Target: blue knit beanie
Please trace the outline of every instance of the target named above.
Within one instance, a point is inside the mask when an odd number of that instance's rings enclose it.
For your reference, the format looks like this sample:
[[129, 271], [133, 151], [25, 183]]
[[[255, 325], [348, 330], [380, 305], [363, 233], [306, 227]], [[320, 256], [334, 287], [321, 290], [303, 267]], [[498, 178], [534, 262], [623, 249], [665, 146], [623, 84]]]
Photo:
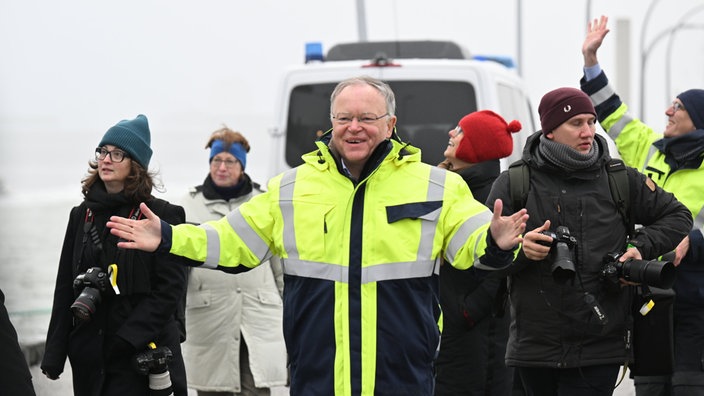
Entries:
[[704, 89], [691, 89], [681, 93], [677, 96], [684, 106], [694, 125], [698, 129], [704, 129]]
[[99, 144], [99, 147], [110, 144], [117, 147], [127, 152], [133, 160], [137, 162], [146, 169], [148, 169], [149, 162], [152, 155], [152, 150], [150, 147], [150, 130], [146, 116], [140, 114], [135, 119], [129, 120], [122, 120], [110, 128], [105, 134]]

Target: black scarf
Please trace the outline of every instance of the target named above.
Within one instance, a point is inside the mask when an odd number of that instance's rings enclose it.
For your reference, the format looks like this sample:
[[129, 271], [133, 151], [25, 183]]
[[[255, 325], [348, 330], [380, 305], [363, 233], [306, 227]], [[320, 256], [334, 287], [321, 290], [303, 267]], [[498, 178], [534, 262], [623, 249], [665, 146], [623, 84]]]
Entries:
[[652, 144], [665, 155], [665, 161], [670, 167], [672, 172], [680, 169], [697, 169], [701, 165], [703, 158], [702, 154], [704, 151], [704, 129], [699, 129], [689, 133], [675, 137], [662, 138]]
[[122, 191], [117, 193], [108, 193], [102, 181], [98, 181], [90, 187], [85, 199], [85, 204], [93, 213], [92, 225], [96, 230], [102, 243], [99, 249], [93, 242], [88, 243], [89, 248], [84, 250], [84, 267], [100, 266], [106, 272], [108, 265], [114, 263], [118, 264], [118, 281], [121, 293], [127, 295], [138, 293], [147, 293], [150, 289], [149, 267], [146, 263], [136, 262], [138, 256], [135, 251], [119, 249], [117, 247], [118, 238], [110, 233], [109, 229], [105, 226], [110, 216], [115, 215], [126, 217], [137, 208], [139, 203], [131, 201]]

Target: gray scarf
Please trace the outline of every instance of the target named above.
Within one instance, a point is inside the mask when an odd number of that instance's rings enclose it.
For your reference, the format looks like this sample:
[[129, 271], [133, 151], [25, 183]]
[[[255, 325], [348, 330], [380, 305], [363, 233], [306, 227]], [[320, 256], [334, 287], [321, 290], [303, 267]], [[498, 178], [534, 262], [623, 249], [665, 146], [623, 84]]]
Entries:
[[583, 154], [564, 144], [555, 142], [545, 137], [545, 134], [539, 137], [538, 153], [547, 161], [569, 172], [585, 169], [595, 164], [598, 160], [600, 151], [598, 143], [595, 138], [589, 153]]

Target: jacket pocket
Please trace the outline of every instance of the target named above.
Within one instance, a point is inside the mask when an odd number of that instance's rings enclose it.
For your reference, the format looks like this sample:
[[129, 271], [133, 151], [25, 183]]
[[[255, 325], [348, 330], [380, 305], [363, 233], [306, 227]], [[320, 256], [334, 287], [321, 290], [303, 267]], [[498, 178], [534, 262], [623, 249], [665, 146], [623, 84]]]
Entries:
[[420, 219], [434, 221], [438, 218], [442, 207], [443, 201], [427, 201], [423, 202], [417, 202], [391, 206], [386, 207], [387, 220], [389, 224], [405, 219]]
[[186, 297], [186, 309], [193, 309], [209, 307], [211, 304], [211, 300], [212, 298], [210, 290], [199, 290], [191, 291], [189, 290]]
[[282, 300], [278, 292], [270, 291], [271, 290], [258, 289], [258, 298], [260, 303], [264, 305], [278, 305], [278, 306], [282, 305]]

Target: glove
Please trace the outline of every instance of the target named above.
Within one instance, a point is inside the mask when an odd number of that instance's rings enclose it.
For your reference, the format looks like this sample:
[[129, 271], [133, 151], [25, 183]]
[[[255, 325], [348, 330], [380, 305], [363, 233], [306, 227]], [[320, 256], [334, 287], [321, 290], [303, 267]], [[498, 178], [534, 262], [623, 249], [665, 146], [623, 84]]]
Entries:
[[106, 357], [111, 360], [118, 359], [131, 358], [136, 352], [135, 348], [130, 343], [118, 335], [113, 336], [111, 341], [108, 345], [106, 349]]

